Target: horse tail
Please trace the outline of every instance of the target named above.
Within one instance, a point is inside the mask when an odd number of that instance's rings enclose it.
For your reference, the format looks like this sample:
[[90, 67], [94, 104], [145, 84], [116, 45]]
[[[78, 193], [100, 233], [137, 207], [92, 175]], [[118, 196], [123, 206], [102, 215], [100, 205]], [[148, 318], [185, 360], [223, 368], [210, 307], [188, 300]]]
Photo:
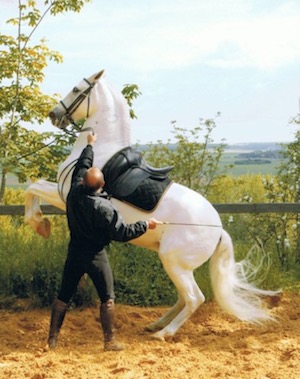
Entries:
[[221, 238], [217, 247], [213, 255], [210, 260], [210, 274], [212, 287], [215, 298], [220, 307], [228, 313], [233, 315], [241, 320], [256, 324], [260, 324], [265, 321], [274, 320], [268, 311], [264, 308], [261, 300], [261, 296], [272, 296], [276, 295], [281, 291], [270, 291], [259, 289], [248, 280], [256, 275], [257, 269], [254, 268], [247, 259], [240, 262], [235, 262], [233, 245], [229, 234], [223, 230]]

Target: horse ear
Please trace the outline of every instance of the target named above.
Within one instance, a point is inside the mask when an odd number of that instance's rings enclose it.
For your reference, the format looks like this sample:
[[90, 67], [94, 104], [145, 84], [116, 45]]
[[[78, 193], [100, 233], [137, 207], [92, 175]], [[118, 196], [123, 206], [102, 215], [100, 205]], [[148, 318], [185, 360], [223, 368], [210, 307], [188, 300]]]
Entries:
[[104, 70], [101, 70], [100, 72], [95, 75], [94, 79], [97, 80], [101, 78], [104, 73]]

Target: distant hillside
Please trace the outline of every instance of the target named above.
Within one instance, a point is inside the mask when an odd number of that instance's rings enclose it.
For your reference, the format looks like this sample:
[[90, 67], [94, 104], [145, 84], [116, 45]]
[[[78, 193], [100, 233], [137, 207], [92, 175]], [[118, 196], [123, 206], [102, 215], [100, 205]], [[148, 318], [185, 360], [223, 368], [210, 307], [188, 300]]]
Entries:
[[[241, 152], [262, 151], [272, 151], [276, 150], [279, 151], [284, 143], [276, 142], [248, 142], [250, 143], [245, 143], [227, 144], [225, 150], [225, 152]], [[144, 144], [138, 146], [138, 150], [144, 151], [148, 149], [148, 145]], [[176, 144], [167, 144], [168, 148], [172, 150], [176, 148]], [[218, 146], [218, 144], [211, 144], [207, 146], [210, 148], [214, 148]]]
[[[269, 174], [276, 174], [281, 162], [280, 152], [284, 143], [278, 142], [250, 142], [248, 143], [244, 143], [228, 144], [224, 150], [220, 163], [221, 172], [224, 168], [228, 175], [238, 176], [246, 174], [260, 174], [264, 175]], [[138, 149], [145, 152], [149, 147], [146, 145], [139, 145]], [[169, 144], [168, 148], [172, 150], [176, 149], [176, 144]], [[219, 144], [211, 144], [207, 147], [211, 149], [216, 148]], [[227, 168], [232, 164], [233, 168]]]
[[253, 143], [249, 142], [249, 143], [228, 144], [225, 150], [228, 151], [228, 150], [233, 152], [236, 151], [243, 151], [247, 152], [254, 151], [268, 151], [281, 150], [283, 143], [273, 142], [257, 142]]

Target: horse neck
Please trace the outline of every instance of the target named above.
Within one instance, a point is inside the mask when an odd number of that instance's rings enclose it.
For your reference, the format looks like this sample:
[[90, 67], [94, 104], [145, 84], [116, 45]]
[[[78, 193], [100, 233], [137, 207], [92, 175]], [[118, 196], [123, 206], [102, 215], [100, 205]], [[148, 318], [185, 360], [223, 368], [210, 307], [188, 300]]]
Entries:
[[[130, 117], [128, 104], [122, 94], [111, 88], [105, 81], [101, 82], [95, 86], [95, 89], [92, 110], [89, 117], [86, 121], [83, 128], [92, 128], [97, 135], [97, 139], [93, 146], [94, 150], [94, 165], [100, 168], [102, 168], [105, 164], [115, 153], [124, 148], [131, 145], [131, 140]], [[74, 146], [75, 151], [82, 150], [86, 145], [86, 134], [84, 131], [78, 138]]]
[[[125, 134], [123, 128], [124, 125], [122, 125], [122, 129], [120, 130], [121, 125], [118, 126], [119, 122], [107, 123], [102, 122], [97, 119], [96, 122], [92, 118], [85, 123], [85, 127], [89, 127], [93, 128], [95, 134], [97, 134], [97, 139], [93, 146], [94, 154], [94, 166], [102, 168], [109, 159], [117, 152], [131, 144], [129, 129]], [[105, 125], [105, 128], [102, 126]]]

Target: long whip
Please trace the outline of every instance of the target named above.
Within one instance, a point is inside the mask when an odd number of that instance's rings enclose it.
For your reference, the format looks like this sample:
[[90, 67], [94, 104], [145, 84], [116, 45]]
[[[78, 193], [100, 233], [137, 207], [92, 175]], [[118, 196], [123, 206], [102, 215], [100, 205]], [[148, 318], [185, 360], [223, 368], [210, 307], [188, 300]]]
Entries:
[[160, 222], [162, 223], [158, 223], [158, 225], [167, 225], [184, 226], [191, 226], [208, 227], [217, 227], [222, 228], [222, 225], [205, 224], [189, 223], [184, 223], [168, 222]]

